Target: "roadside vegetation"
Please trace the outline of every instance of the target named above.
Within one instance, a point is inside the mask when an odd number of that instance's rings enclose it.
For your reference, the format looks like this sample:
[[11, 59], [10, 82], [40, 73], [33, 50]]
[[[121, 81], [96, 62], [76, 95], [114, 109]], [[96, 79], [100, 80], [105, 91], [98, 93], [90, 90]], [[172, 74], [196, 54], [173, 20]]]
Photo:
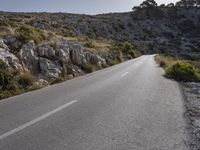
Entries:
[[157, 55], [155, 58], [158, 64], [165, 69], [165, 76], [171, 78], [182, 81], [187, 81], [200, 82], [200, 61], [194, 61], [182, 59], [177, 58], [167, 55]]
[[123, 41], [125, 42], [118, 42], [112, 45], [111, 49], [117, 52], [123, 54], [121, 55], [125, 55], [130, 59], [138, 57], [142, 55], [140, 51], [138, 50], [137, 50], [136, 46], [135, 46], [131, 43], [127, 41]]
[[23, 93], [34, 89], [33, 84], [33, 77], [31, 73], [29, 72], [21, 72], [14, 70], [8, 69], [6, 65], [1, 61], [0, 62], [0, 99], [2, 99], [7, 98], [12, 96], [21, 94]]
[[0, 20], [0, 37], [15, 36], [22, 42], [25, 43], [31, 40], [33, 40], [38, 44], [45, 40], [47, 36], [47, 33], [39, 29], [37, 29], [29, 25], [27, 25], [19, 23], [12, 21], [4, 20]]
[[[15, 47], [15, 45], [10, 45], [12, 53], [16, 55], [20, 59], [19, 55], [19, 51], [22, 45], [27, 43], [31, 40], [33, 40], [37, 46], [45, 41], [49, 41], [49, 45], [54, 49], [58, 49], [57, 41], [65, 40], [73, 42], [78, 43], [84, 47], [90, 52], [97, 55], [100, 53], [105, 53], [105, 59], [106, 63], [99, 64], [96, 62], [91, 62], [84, 66], [78, 66], [81, 70], [80, 74], [72, 73], [68, 74], [67, 66], [63, 63], [61, 66], [63, 68], [57, 79], [52, 79], [45, 82], [41, 81], [41, 82], [36, 79], [31, 72], [34, 70], [26, 71], [21, 71], [12, 69], [7, 66], [4, 62], [0, 60], [0, 99], [4, 99], [13, 96], [25, 93], [26, 92], [42, 88], [46, 86], [55, 84], [63, 82], [67, 80], [87, 73], [91, 73], [95, 71], [115, 65], [127, 60], [138, 57], [142, 55], [138, 49], [131, 42], [127, 41], [123, 41], [119, 42], [119, 41], [108, 40], [102, 37], [94, 38], [90, 38], [86, 36], [82, 36], [64, 37], [53, 32], [50, 32], [43, 30], [38, 29], [31, 26], [30, 25], [8, 20], [0, 20], [0, 38], [5, 39], [8, 37], [13, 37], [17, 39], [20, 44]], [[77, 69], [76, 71], [79, 73]]]

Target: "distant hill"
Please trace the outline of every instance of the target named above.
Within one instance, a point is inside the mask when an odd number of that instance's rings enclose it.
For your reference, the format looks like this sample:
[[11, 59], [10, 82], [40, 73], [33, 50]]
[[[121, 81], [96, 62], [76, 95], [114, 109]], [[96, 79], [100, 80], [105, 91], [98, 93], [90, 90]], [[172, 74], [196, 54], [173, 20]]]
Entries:
[[56, 34], [66, 37], [86, 36], [93, 39], [96, 39], [100, 37], [117, 41], [123, 41], [127, 40], [134, 44], [139, 49], [146, 54], [151, 53], [171, 53], [179, 55], [186, 57], [191, 57], [195, 59], [200, 58], [200, 42], [199, 44], [200, 38], [200, 8], [198, 7], [187, 8], [183, 7], [157, 7], [153, 9], [149, 8], [141, 8], [132, 12], [122, 13], [117, 13], [97, 15], [93, 16], [87, 15], [81, 15], [61, 13], [8, 13], [4, 12], [0, 13], [0, 20], [8, 20], [24, 24], [28, 24], [39, 29], [50, 31]]

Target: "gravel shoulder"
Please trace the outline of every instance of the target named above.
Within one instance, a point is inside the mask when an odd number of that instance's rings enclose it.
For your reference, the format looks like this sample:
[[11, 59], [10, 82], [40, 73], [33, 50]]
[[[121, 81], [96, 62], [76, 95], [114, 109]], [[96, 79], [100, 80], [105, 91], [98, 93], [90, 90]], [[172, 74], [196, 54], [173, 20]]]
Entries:
[[188, 126], [187, 127], [187, 131], [189, 135], [189, 138], [188, 143], [191, 150], [200, 150], [200, 83], [188, 82], [186, 83], [182, 83], [183, 93], [184, 94], [186, 111], [185, 115]]

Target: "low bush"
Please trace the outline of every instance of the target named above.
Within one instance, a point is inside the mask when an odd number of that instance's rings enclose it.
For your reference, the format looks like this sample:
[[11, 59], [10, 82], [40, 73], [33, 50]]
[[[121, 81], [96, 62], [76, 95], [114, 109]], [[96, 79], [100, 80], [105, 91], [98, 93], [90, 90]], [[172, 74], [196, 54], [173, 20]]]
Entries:
[[10, 97], [16, 95], [21, 94], [27, 91], [30, 91], [30, 88], [29, 88], [33, 83], [33, 76], [28, 72], [24, 72], [20, 73], [20, 71], [12, 70], [13, 69], [8, 69], [5, 63], [1, 61], [0, 62], [0, 99], [2, 99]]
[[33, 27], [26, 25], [20, 25], [22, 26], [18, 27], [16, 31], [19, 39], [23, 42], [25, 43], [31, 40], [34, 40], [37, 44], [42, 42], [45, 38], [45, 36], [43, 32], [41, 30], [33, 28]]
[[137, 50], [131, 50], [128, 52], [128, 56], [129, 55], [133, 58], [134, 58], [138, 57], [142, 55], [141, 52], [140, 52]]
[[200, 75], [197, 71], [194, 66], [188, 63], [180, 62], [180, 61], [176, 63], [171, 66], [167, 67], [165, 71], [166, 76], [179, 80], [188, 81], [200, 81]]
[[156, 62], [162, 67], [165, 69], [165, 75], [168, 77], [173, 78], [177, 80], [188, 81], [200, 81], [200, 62], [198, 61], [185, 60], [176, 58], [169, 55], [157, 55], [155, 58]]
[[4, 99], [12, 96], [12, 93], [10, 91], [6, 90], [7, 91], [1, 91], [0, 94], [0, 99]]
[[25, 88], [31, 86], [33, 83], [33, 77], [31, 73], [29, 72], [24, 72], [20, 74], [18, 78], [19, 78], [18, 81], [18, 82], [21, 86]]
[[87, 73], [91, 73], [98, 70], [98, 67], [97, 66], [92, 64], [89, 64], [83, 68], [85, 69]]

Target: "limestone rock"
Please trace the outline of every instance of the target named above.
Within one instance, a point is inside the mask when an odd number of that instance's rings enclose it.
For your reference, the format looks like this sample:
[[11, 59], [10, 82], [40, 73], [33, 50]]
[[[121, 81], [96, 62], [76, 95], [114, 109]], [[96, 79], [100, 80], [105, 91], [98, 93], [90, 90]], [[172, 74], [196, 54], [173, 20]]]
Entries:
[[20, 51], [20, 57], [24, 66], [27, 67], [27, 68], [35, 73], [38, 73], [39, 69], [39, 59], [37, 55], [36, 54], [35, 47], [36, 49], [34, 41], [30, 41], [30, 42], [24, 45], [23, 46], [21, 50]]
[[7, 68], [12, 68], [18, 70], [22, 70], [22, 67], [20, 63], [19, 64], [19, 59], [14, 55], [7, 50], [5, 49], [0, 48], [0, 60], [1, 60], [9, 67]]
[[40, 57], [49, 58], [54, 58], [56, 54], [55, 55], [55, 50], [49, 45], [46, 43], [44, 43], [38, 46], [38, 53]]
[[40, 70], [43, 75], [49, 79], [58, 78], [60, 73], [61, 73], [62, 68], [58, 62], [54, 62], [46, 58], [40, 58], [39, 62]]
[[0, 48], [7, 50], [9, 50], [8, 46], [5, 44], [3, 39], [0, 39]]
[[7, 43], [8, 47], [9, 47], [13, 50], [17, 50], [21, 48], [22, 44], [22, 42], [15, 37], [10, 36], [6, 38]]

